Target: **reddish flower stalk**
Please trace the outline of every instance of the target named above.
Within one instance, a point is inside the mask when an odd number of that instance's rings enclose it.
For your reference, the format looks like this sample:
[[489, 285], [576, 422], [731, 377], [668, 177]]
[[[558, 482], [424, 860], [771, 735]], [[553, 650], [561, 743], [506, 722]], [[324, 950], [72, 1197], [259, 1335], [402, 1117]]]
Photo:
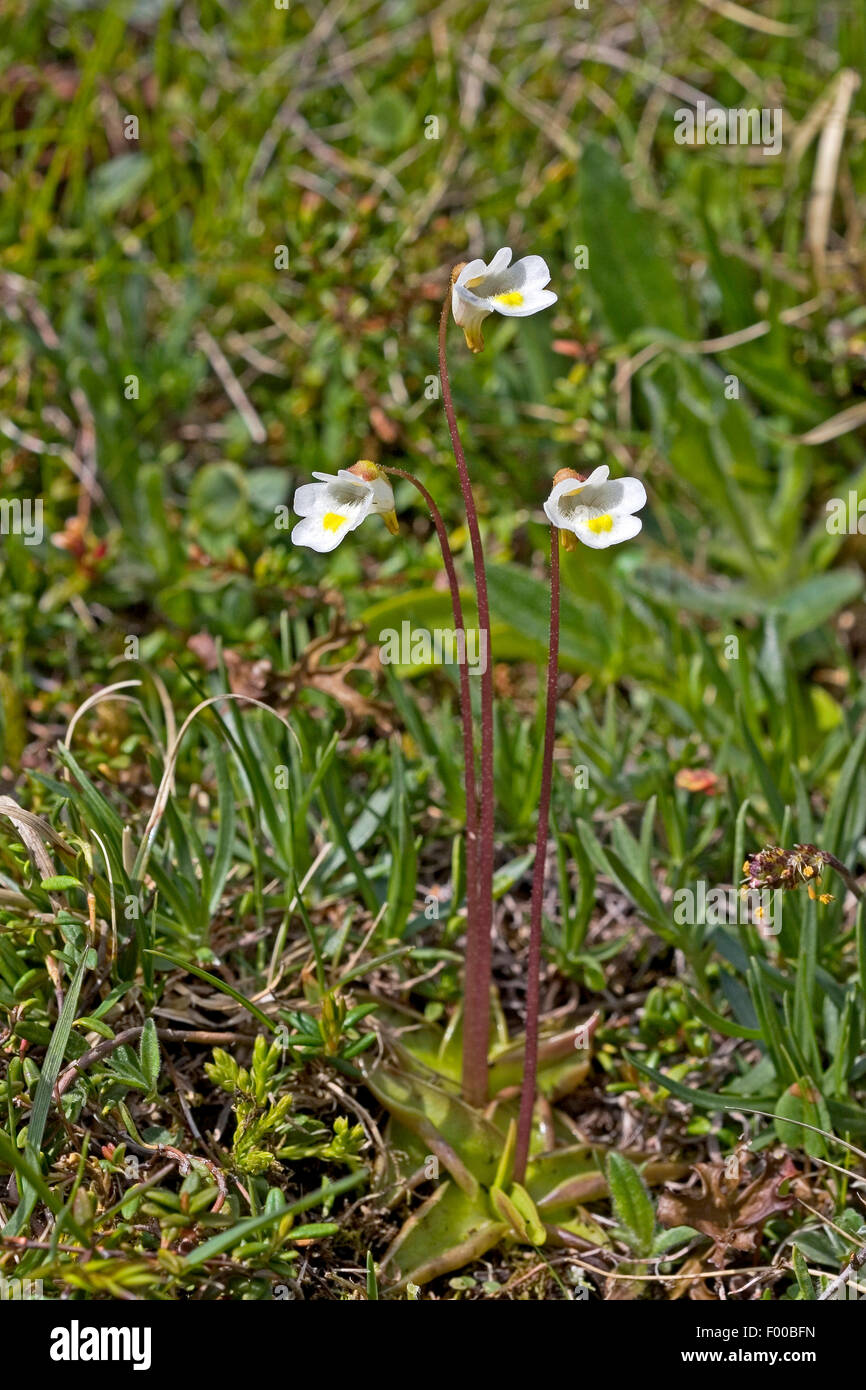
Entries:
[[515, 1154], [515, 1181], [523, 1184], [529, 1151], [537, 1077], [543, 898], [551, 794], [558, 679], [559, 621], [560, 598], [559, 531], [551, 526], [551, 586], [549, 647], [542, 774], [531, 901], [524, 1064]]
[[439, 339], [439, 362], [443, 401], [467, 518], [476, 588], [479, 627], [485, 638], [487, 660], [481, 678], [481, 770], [479, 836], [475, 864], [467, 853], [467, 876], [476, 878], [473, 895], [467, 894], [468, 904], [474, 896], [474, 913], [468, 914], [463, 1045], [463, 1097], [471, 1106], [482, 1107], [488, 1098], [488, 1058], [490, 1019], [492, 896], [494, 852], [494, 769], [493, 680], [489, 609], [483, 548], [469, 472], [456, 421], [447, 366], [446, 341], [452, 294], [450, 286], [440, 316]]
[[[464, 772], [465, 781], [467, 886], [466, 891], [468, 922], [475, 920], [477, 844], [478, 821], [473, 728], [468, 666], [464, 660], [459, 664], [460, 700], [463, 740]], [[403, 469], [380, 466], [384, 472], [398, 476], [412, 483], [421, 495], [429, 509], [439, 541], [449, 585], [455, 629], [463, 634], [465, 651], [465, 626], [457, 574], [447, 531], [441, 514], [431, 494], [417, 477]]]

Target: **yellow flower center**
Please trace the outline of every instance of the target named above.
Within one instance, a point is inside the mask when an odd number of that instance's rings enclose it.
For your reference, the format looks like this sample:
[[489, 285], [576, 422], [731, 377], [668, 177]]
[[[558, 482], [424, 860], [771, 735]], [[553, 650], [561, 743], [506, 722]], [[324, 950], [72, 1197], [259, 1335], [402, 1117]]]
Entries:
[[345, 516], [333, 512], [329, 512], [324, 515], [322, 524], [324, 530], [329, 531], [336, 532], [347, 519]]
[[519, 291], [516, 290], [493, 296], [496, 301], [508, 307], [516, 307], [521, 305], [524, 301], [524, 295]]
[[603, 514], [596, 517], [590, 518], [586, 523], [588, 527], [593, 533], [598, 534], [602, 532], [607, 532], [612, 530], [613, 524], [612, 518], [610, 514]]

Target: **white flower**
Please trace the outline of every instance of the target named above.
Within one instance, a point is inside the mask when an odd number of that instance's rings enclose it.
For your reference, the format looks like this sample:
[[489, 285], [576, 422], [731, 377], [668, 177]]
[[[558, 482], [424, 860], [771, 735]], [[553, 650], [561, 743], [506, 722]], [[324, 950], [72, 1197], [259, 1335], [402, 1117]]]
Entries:
[[633, 514], [646, 504], [646, 494], [643, 484], [636, 478], [609, 479], [608, 465], [600, 465], [587, 478], [570, 469], [562, 469], [555, 475], [553, 489], [544, 504], [545, 513], [552, 524], [564, 532], [571, 532], [583, 543], [593, 548], [605, 548], [633, 537], [641, 530], [641, 520]]
[[309, 547], [319, 552], [332, 552], [348, 532], [355, 530], [370, 513], [382, 514], [390, 532], [397, 535], [399, 528], [394, 507], [394, 496], [390, 484], [374, 463], [362, 459], [350, 469], [341, 469], [337, 475], [315, 472], [313, 476], [318, 482], [303, 485], [296, 490], [293, 501], [294, 512], [303, 519], [293, 528], [291, 539], [294, 544]]
[[474, 353], [483, 349], [481, 322], [495, 310], [503, 315], [519, 317], [532, 315], [556, 302], [558, 295], [544, 288], [549, 282], [550, 274], [546, 263], [539, 255], [528, 256], [511, 265], [511, 248], [499, 249], [488, 266], [481, 258], [462, 265], [452, 287], [452, 308], [456, 323], [463, 328], [467, 344]]

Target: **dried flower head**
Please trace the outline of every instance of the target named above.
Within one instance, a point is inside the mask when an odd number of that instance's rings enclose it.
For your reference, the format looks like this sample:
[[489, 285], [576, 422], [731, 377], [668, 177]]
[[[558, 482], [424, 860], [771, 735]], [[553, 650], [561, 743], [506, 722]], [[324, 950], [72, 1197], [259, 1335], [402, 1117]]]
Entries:
[[756, 889], [794, 890], [806, 883], [810, 898], [820, 897], [822, 903], [832, 901], [832, 894], [817, 895], [815, 889], [821, 884], [823, 871], [830, 862], [832, 858], [813, 844], [795, 844], [793, 851], [777, 846], [767, 846], [746, 860], [743, 866], [743, 893]]

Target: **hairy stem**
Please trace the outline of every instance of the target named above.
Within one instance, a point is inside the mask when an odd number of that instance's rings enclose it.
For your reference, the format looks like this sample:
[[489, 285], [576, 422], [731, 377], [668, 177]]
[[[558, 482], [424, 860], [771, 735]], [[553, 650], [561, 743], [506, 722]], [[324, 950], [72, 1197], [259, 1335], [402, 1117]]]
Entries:
[[[463, 1096], [470, 1105], [481, 1106], [487, 1101], [491, 963], [492, 895], [494, 852], [494, 770], [493, 681], [489, 610], [483, 548], [468, 468], [456, 421], [447, 366], [446, 343], [452, 293], [449, 286], [440, 318], [439, 335], [439, 363], [444, 407], [466, 512], [476, 587], [479, 628], [483, 636], [486, 658], [481, 678], [481, 765], [479, 835], [475, 874], [475, 913], [468, 918], [467, 931], [463, 1049]], [[467, 875], [473, 873], [473, 866], [467, 863]]]
[[[460, 699], [463, 739], [466, 829], [467, 919], [472, 922], [476, 915], [478, 823], [473, 726], [468, 667], [465, 660], [459, 663]], [[446, 528], [440, 512], [431, 494], [418, 478], [404, 470], [392, 467], [383, 467], [384, 472], [403, 478], [413, 484], [424, 500], [430, 512], [439, 541], [449, 585], [455, 629], [463, 635], [464, 653], [466, 649], [465, 625], [455, 564]]]
[[858, 883], [856, 877], [847, 866], [835, 856], [825, 851], [821, 851], [825, 862], [836, 871], [848, 888], [860, 902], [864, 899], [864, 892]]
[[549, 647], [542, 774], [532, 889], [529, 943], [524, 1064], [515, 1154], [515, 1181], [522, 1183], [525, 1176], [532, 1127], [537, 1075], [543, 899], [552, 778], [558, 679], [559, 621], [560, 596], [559, 531], [551, 526], [551, 587]]

